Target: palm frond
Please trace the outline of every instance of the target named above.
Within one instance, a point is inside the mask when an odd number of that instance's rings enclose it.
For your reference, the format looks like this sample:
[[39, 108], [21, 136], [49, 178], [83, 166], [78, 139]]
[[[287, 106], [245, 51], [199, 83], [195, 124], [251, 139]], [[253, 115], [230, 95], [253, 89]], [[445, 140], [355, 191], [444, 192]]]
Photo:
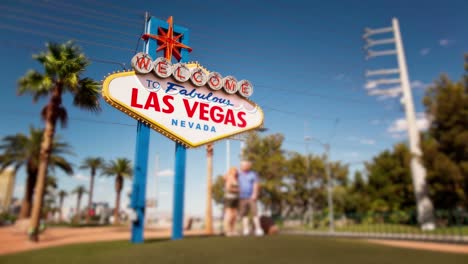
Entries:
[[117, 159], [109, 162], [104, 168], [102, 172], [103, 175], [110, 176], [115, 176], [119, 175], [119, 176], [127, 178], [131, 178], [133, 173], [133, 169], [130, 160], [126, 158], [119, 158]]
[[93, 112], [98, 112], [101, 110], [99, 101], [100, 91], [100, 84], [97, 82], [89, 78], [85, 78], [80, 80], [77, 88], [74, 92], [74, 99], [73, 104], [78, 107]]
[[52, 80], [49, 75], [45, 75], [33, 70], [31, 70], [26, 73], [27, 74], [18, 80], [18, 86], [17, 90], [19, 95], [22, 95], [26, 93], [31, 94], [33, 97], [34, 102], [43, 97], [47, 96], [53, 88], [53, 84]]
[[50, 163], [49, 169], [50, 167], [53, 172], [55, 170], [55, 166], [56, 167], [60, 169], [66, 173], [68, 175], [72, 175], [73, 173], [73, 165], [64, 158], [60, 156], [51, 155], [50, 158], [49, 165]]
[[78, 186], [74, 189], [73, 189], [71, 193], [74, 194], [82, 195], [83, 194], [88, 192], [86, 188], [84, 187], [86, 186], [80, 185]]
[[87, 169], [96, 170], [103, 167], [105, 163], [103, 159], [99, 157], [87, 157], [87, 158], [83, 160], [79, 168], [80, 169]]

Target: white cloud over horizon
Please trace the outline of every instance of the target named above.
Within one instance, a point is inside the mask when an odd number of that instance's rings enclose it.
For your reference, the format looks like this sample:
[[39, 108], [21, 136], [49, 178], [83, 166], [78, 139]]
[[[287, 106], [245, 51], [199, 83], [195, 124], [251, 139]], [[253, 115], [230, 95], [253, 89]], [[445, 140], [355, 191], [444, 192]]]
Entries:
[[[392, 122], [392, 124], [388, 127], [387, 131], [390, 135], [391, 137], [399, 139], [405, 137], [408, 126], [407, 122], [406, 117], [401, 117], [403, 118], [399, 118]], [[423, 131], [428, 129], [429, 125], [429, 121], [425, 114], [421, 112], [416, 114], [416, 125], [419, 131]]]
[[173, 177], [174, 175], [174, 171], [171, 169], [167, 169], [159, 171], [155, 174], [157, 174], [157, 176], [162, 177]]
[[79, 181], [89, 181], [89, 176], [86, 176], [81, 174], [77, 174], [73, 176], [73, 178]]
[[373, 139], [367, 138], [360, 138], [352, 136], [350, 136], [346, 138], [348, 139], [347, 140], [355, 142], [359, 142], [360, 144], [367, 145], [373, 145], [377, 142]]

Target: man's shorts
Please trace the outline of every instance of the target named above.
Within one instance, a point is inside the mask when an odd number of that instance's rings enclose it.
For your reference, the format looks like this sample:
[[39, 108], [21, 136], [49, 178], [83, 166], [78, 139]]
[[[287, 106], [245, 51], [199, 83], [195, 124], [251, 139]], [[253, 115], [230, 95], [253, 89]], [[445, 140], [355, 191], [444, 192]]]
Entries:
[[257, 214], [257, 202], [253, 200], [249, 199], [240, 199], [239, 206], [239, 213], [241, 217], [249, 216], [249, 214], [256, 216]]

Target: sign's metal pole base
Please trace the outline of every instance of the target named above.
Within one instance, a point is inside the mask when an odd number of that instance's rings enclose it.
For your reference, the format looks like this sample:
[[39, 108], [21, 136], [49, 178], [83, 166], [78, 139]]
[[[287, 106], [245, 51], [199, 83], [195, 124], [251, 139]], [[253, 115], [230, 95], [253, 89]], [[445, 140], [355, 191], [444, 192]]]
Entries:
[[149, 148], [150, 130], [149, 126], [139, 121], [137, 127], [137, 132], [135, 158], [134, 173], [131, 197], [131, 207], [134, 211], [136, 215], [136, 219], [132, 222], [131, 243], [144, 243], [144, 238], [143, 234], [144, 232], [145, 210], [146, 188], [148, 157]]
[[174, 192], [174, 196], [172, 232], [172, 240], [183, 239], [184, 206], [185, 179], [186, 155], [186, 147], [181, 144], [176, 143], [175, 155], [175, 159]]

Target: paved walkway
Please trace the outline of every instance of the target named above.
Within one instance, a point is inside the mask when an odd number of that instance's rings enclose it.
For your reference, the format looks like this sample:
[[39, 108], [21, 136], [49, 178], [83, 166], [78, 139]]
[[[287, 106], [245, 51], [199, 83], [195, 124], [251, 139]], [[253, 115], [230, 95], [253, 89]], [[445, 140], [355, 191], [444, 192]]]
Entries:
[[395, 240], [367, 240], [370, 242], [389, 246], [405, 248], [417, 249], [435, 251], [443, 252], [458, 253], [468, 254], [468, 245], [445, 244], [428, 242], [409, 241]]
[[[86, 227], [80, 228], [58, 227], [49, 228], [41, 235], [39, 243], [30, 242], [25, 234], [13, 226], [9, 227], [0, 227], [0, 255], [54, 246], [69, 244], [74, 244], [88, 242], [108, 241], [117, 240], [129, 240], [130, 236], [130, 228], [126, 227]], [[166, 229], [147, 229], [145, 232], [145, 239], [162, 238], [166, 238], [170, 237], [170, 230]], [[185, 235], [203, 235], [203, 230], [193, 230], [185, 233]]]

